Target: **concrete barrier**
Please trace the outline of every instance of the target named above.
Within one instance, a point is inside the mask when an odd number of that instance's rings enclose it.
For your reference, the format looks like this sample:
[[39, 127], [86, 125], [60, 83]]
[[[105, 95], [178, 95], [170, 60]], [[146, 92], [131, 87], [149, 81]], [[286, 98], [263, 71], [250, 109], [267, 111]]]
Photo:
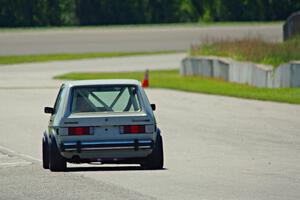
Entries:
[[180, 70], [180, 74], [184, 76], [195, 76], [199, 75], [203, 76], [208, 77], [220, 78], [227, 81], [239, 83], [246, 84], [258, 87], [276, 88], [285, 87], [300, 87], [300, 62], [293, 62], [281, 65], [275, 69], [271, 66], [265, 65], [261, 65], [248, 62], [239, 62], [228, 58], [210, 57], [188, 57], [182, 60], [182, 64]]
[[296, 63], [296, 62], [292, 63], [291, 64], [291, 87], [300, 87], [300, 62]]
[[290, 16], [288, 18], [283, 26], [283, 39], [286, 40], [287, 40], [292, 37], [296, 35], [300, 35], [300, 11], [294, 13]]
[[226, 62], [221, 60], [215, 59], [213, 59], [212, 62], [212, 74], [214, 78], [220, 78], [227, 81], [229, 80], [229, 64]]

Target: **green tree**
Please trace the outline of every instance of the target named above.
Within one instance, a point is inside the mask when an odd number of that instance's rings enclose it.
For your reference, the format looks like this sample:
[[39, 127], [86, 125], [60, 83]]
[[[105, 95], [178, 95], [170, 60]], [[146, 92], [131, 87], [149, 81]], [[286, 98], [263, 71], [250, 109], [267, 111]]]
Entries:
[[122, 24], [159, 23], [191, 22], [200, 20], [205, 21], [259, 21], [284, 20], [292, 13], [300, 9], [300, 0], [0, 0], [0, 27], [40, 26], [84, 25]]
[[197, 10], [194, 5], [192, 1], [190, 0], [182, 0], [178, 2], [178, 8], [176, 8], [176, 21], [182, 22], [186, 22], [197, 21], [198, 17], [199, 17], [197, 11]]

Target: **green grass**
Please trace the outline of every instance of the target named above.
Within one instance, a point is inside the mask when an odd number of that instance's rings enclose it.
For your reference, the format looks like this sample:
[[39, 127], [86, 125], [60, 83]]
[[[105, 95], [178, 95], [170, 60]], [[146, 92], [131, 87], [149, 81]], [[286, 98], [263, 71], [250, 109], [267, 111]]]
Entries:
[[87, 53], [67, 54], [55, 54], [35, 55], [30, 55], [10, 56], [0, 56], [0, 64], [14, 64], [23, 63], [42, 62], [55, 61], [76, 60], [82, 59], [99, 58], [119, 57], [126, 56], [133, 56], [146, 55], [165, 54], [178, 53], [175, 51], [158, 51], [156, 52], [118, 52], [98, 53]]
[[[164, 70], [160, 71], [150, 71], [150, 88], [164, 88], [184, 91], [200, 93], [212, 94], [228, 96], [251, 99], [291, 103], [296, 104], [300, 104], [300, 88], [283, 88], [275, 89], [261, 88], [257, 88], [246, 85], [226, 82], [222, 80], [200, 77], [184, 77], [180, 76], [178, 70]], [[73, 73], [65, 74], [60, 76], [56, 76], [55, 79], [79, 80], [94, 79], [114, 79], [114, 78], [142, 80], [145, 72], [123, 72], [121, 73]]]
[[58, 30], [76, 30], [81, 29], [79, 30], [86, 29], [110, 29], [119, 28], [123, 29], [130, 28], [160, 28], [193, 27], [197, 27], [218, 26], [238, 26], [259, 25], [263, 26], [266, 25], [276, 25], [276, 24], [280, 25], [284, 23], [283, 21], [278, 21], [258, 22], [260, 21], [254, 22], [256, 21], [252, 22], [248, 21], [250, 22], [206, 22], [184, 23], [172, 23], [150, 24], [138, 24], [116, 25], [106, 25], [84, 26], [66, 26], [58, 27], [60, 26], [46, 27], [27, 27], [5, 28], [0, 28], [0, 32], [8, 32], [37, 31]]
[[264, 41], [258, 38], [250, 39], [228, 40], [223, 40], [211, 42], [207, 42], [201, 45], [196, 45], [191, 48], [190, 53], [193, 56], [213, 56], [230, 57], [237, 60], [242, 61], [248, 61], [261, 64], [272, 65], [273, 67], [277, 67], [281, 64], [286, 63], [291, 61], [300, 60], [300, 37], [295, 37], [295, 38], [282, 43], [273, 43]]

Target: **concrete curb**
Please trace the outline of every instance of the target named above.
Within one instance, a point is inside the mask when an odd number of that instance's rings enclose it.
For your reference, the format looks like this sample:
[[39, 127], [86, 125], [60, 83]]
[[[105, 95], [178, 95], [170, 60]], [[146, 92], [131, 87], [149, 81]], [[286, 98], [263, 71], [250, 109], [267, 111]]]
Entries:
[[212, 57], [188, 57], [183, 59], [181, 65], [180, 74], [184, 76], [195, 76], [199, 75], [207, 77], [221, 78], [221, 79], [232, 82], [247, 84], [258, 87], [276, 88], [295, 87], [300, 87], [300, 62], [292, 62], [285, 64], [281, 65], [274, 70], [272, 66], [256, 64], [248, 62], [241, 62], [228, 58], [215, 57], [211, 56]]

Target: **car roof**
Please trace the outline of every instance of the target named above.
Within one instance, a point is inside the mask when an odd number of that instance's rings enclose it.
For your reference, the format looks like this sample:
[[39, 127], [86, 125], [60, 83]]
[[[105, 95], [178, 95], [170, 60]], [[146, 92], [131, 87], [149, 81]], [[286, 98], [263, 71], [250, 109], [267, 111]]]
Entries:
[[64, 83], [64, 85], [68, 87], [81, 86], [98, 85], [138, 85], [136, 86], [140, 85], [140, 82], [136, 80], [130, 79], [99, 79], [95, 80], [88, 80], [72, 81]]

